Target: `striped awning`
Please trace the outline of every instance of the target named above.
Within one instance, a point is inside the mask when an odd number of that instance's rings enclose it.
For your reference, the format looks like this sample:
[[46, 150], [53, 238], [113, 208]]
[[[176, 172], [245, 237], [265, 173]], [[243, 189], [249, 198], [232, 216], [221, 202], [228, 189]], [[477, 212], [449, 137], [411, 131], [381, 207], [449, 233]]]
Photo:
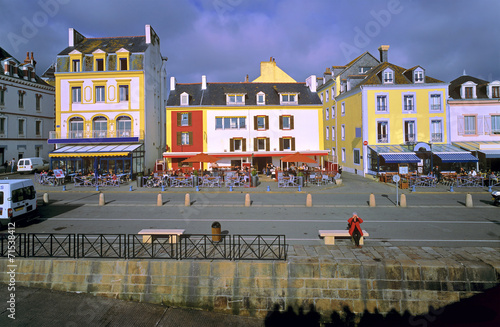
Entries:
[[49, 158], [77, 157], [109, 157], [128, 156], [132, 152], [140, 147], [143, 144], [107, 144], [105, 145], [72, 145], [64, 146], [49, 153]]
[[415, 153], [410, 153], [406, 152], [404, 153], [380, 153], [380, 154], [384, 159], [386, 163], [416, 163], [420, 162], [421, 159], [417, 157]]
[[486, 158], [500, 158], [500, 150], [480, 150], [478, 151], [484, 154]]
[[468, 152], [450, 152], [444, 153], [434, 152], [435, 155], [439, 157], [442, 161], [443, 162], [478, 162], [478, 159], [470, 153]]

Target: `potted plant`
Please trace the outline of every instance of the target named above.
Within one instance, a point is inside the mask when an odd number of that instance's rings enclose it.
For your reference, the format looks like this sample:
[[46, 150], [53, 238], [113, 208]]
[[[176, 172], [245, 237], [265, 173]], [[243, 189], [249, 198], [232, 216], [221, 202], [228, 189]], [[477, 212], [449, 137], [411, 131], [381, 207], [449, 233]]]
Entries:
[[193, 172], [193, 186], [195, 187], [199, 185], [198, 182], [199, 184], [198, 170], [195, 169]]
[[304, 187], [304, 173], [301, 171], [300, 170], [297, 174], [298, 185], [302, 187]]
[[251, 172], [251, 176], [252, 180], [251, 180], [253, 188], [254, 186], [255, 188], [258, 184], [258, 176], [257, 171], [256, 169], [252, 169]]
[[142, 187], [143, 185], [143, 174], [144, 173], [141, 172], [137, 173], [136, 178], [137, 187]]

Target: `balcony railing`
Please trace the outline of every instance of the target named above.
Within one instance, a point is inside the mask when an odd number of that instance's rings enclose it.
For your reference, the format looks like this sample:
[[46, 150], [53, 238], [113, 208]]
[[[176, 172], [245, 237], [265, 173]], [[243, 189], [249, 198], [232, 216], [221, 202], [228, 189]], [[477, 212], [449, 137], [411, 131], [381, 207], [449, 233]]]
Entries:
[[62, 133], [55, 131], [49, 131], [49, 140], [68, 139], [93, 139], [100, 138], [98, 139], [107, 138], [126, 138], [133, 137], [141, 139], [145, 138], [144, 137], [144, 131], [142, 130], [137, 131], [125, 130], [120, 130], [116, 131], [71, 131], [67, 133]]
[[416, 141], [416, 137], [415, 134], [405, 134], [405, 141], [408, 142], [414, 142]]
[[442, 142], [442, 133], [431, 133], [431, 141], [434, 142]]
[[388, 135], [378, 135], [377, 139], [377, 143], [388, 143]]

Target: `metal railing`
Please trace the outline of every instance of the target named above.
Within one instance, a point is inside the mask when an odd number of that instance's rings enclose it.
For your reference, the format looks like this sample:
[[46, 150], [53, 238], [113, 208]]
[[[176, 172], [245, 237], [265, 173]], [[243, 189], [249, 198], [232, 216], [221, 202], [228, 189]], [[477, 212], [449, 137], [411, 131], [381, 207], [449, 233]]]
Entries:
[[80, 234], [38, 233], [0, 233], [0, 257], [36, 257], [69, 258], [149, 259], [174, 259], [178, 260], [193, 259], [224, 260], [286, 260], [288, 247], [285, 235], [245, 235], [211, 234], [153, 235], [148, 242], [144, 241], [143, 235], [133, 234]]

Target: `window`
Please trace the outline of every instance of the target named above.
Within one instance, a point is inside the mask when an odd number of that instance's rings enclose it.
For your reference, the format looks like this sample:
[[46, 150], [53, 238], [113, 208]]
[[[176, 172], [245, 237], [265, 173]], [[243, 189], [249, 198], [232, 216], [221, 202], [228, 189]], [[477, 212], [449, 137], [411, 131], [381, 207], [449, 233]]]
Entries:
[[414, 96], [412, 95], [404, 95], [404, 106], [403, 110], [406, 111], [414, 111]]
[[104, 59], [96, 59], [96, 70], [99, 71], [104, 71]]
[[215, 129], [223, 129], [223, 118], [221, 117], [216, 117]]
[[0, 117], [0, 135], [5, 135], [6, 133], [6, 128], [5, 130], [6, 124], [6, 118], [2, 117]]
[[244, 94], [228, 94], [227, 97], [227, 104], [230, 105], [241, 105], [245, 104], [244, 98]]
[[184, 106], [189, 105], [189, 94], [185, 92], [181, 94], [181, 105]]
[[341, 140], [345, 140], [345, 126], [343, 123], [341, 126]]
[[383, 112], [387, 111], [387, 96], [385, 95], [381, 95], [377, 96], [377, 111], [383, 111]]
[[254, 129], [257, 130], [265, 130], [269, 129], [269, 117], [267, 116], [254, 116]]
[[41, 155], [42, 146], [35, 146], [35, 155], [36, 157], [40, 157]]
[[322, 92], [320, 95], [320, 99], [323, 104], [324, 102], [324, 95]]
[[265, 94], [263, 92], [259, 92], [257, 95], [257, 104], [260, 105], [264, 105], [265, 103]]
[[72, 103], [81, 103], [81, 87], [72, 87]]
[[329, 110], [328, 106], [325, 110], [325, 114], [326, 120], [329, 120]]
[[326, 90], [325, 95], [326, 95], [325, 98], [327, 102], [329, 99], [329, 90]]
[[388, 143], [388, 122], [386, 121], [381, 121], [377, 122], [377, 143]]
[[333, 126], [330, 128], [332, 129], [331, 136], [331, 140], [334, 141], [335, 141], [336, 136], [335, 133], [335, 127]]
[[465, 98], [468, 99], [472, 99], [473, 97], [473, 87], [465, 87]]
[[119, 85], [119, 97], [120, 101], [129, 101], [129, 86], [127, 85]]
[[334, 100], [335, 96], [334, 90], [335, 90], [333, 86], [331, 89], [331, 99]]
[[297, 94], [281, 94], [281, 104], [296, 104], [297, 102]]
[[107, 137], [107, 119], [102, 116], [98, 116], [93, 119], [93, 137], [96, 138], [102, 138]]
[[500, 86], [492, 86], [492, 98], [500, 98]]
[[331, 111], [331, 116], [333, 120], [335, 117], [335, 106], [332, 106]]
[[131, 118], [127, 116], [120, 116], [116, 119], [117, 131], [117, 137], [127, 137], [131, 136]]
[[371, 68], [372, 67], [359, 67], [359, 71], [358, 69], [359, 74], [364, 74], [368, 72]]
[[260, 137], [258, 138], [254, 138], [254, 151], [269, 151], [270, 149], [270, 138]]
[[345, 114], [345, 102], [342, 102], [341, 105], [341, 115], [344, 116]]
[[181, 139], [180, 141], [181, 145], [190, 145], [190, 132], [181, 132]]
[[405, 143], [406, 142], [416, 142], [415, 122], [416, 121], [410, 120], [412, 121], [404, 121]]
[[120, 70], [128, 70], [128, 62], [127, 58], [121, 58], [119, 59], [120, 65]]
[[95, 89], [95, 101], [98, 102], [105, 102], [105, 87], [103, 86], [96, 86]]
[[24, 108], [24, 98], [25, 92], [23, 91], [19, 91], [18, 106], [20, 108]]
[[286, 130], [294, 129], [294, 121], [293, 116], [288, 115], [284, 115], [279, 117], [280, 121], [280, 124], [279, 129]]
[[42, 121], [37, 121], [39, 120], [35, 121], [35, 135], [37, 136], [41, 136], [42, 132]]
[[491, 133], [496, 134], [500, 134], [500, 115], [492, 115], [491, 118]]
[[393, 72], [391, 71], [385, 71], [384, 74], [384, 83], [393, 83]]
[[246, 139], [244, 138], [231, 138], [230, 141], [230, 152], [240, 151], [245, 152], [246, 150]]
[[360, 163], [360, 150], [358, 149], [353, 149], [353, 158], [354, 164], [355, 164], [359, 165]]
[[40, 94], [36, 94], [35, 97], [36, 103], [35, 105], [36, 111], [40, 111], [41, 109], [41, 100], [42, 96]]
[[75, 72], [80, 72], [80, 60], [72, 60], [72, 71]]
[[233, 139], [234, 143], [234, 150], [237, 151], [241, 151], [242, 148], [241, 139]]
[[263, 138], [259, 138], [258, 140], [257, 138], [257, 149], [260, 150], [265, 150], [266, 141], [267, 140]]
[[341, 153], [341, 161], [344, 162], [346, 161], [346, 149], [344, 148], [342, 148]]
[[431, 141], [434, 142], [441, 142], [443, 141], [442, 126], [442, 121], [440, 120], [431, 120]]
[[284, 137], [279, 139], [280, 145], [280, 151], [295, 151], [295, 138], [291, 137]]
[[433, 111], [441, 111], [441, 95], [439, 94], [431, 94], [431, 108], [429, 108]]
[[329, 140], [329, 131], [330, 129], [328, 125], [325, 130], [325, 139], [328, 140]]
[[70, 119], [69, 124], [70, 131], [68, 132], [70, 133], [69, 138], [83, 138], [84, 122], [83, 118], [79, 117], [75, 117]]
[[332, 156], [335, 156], [336, 155], [336, 151], [335, 147], [332, 147], [331, 152]]
[[178, 115], [178, 122], [179, 122], [178, 126], [189, 126], [191, 125], [190, 118], [190, 113], [181, 113], [179, 114]]
[[0, 106], [4, 106], [5, 104], [5, 88], [0, 86]]
[[216, 121], [215, 126], [216, 129], [246, 129], [246, 117], [215, 117]]
[[476, 135], [476, 116], [464, 116], [464, 134], [469, 135]]
[[18, 122], [18, 133], [20, 137], [26, 136], [25, 135], [25, 123], [26, 123], [25, 119], [19, 119]]
[[419, 83], [423, 82], [424, 78], [423, 77], [423, 71], [422, 71], [418, 70], [420, 71], [415, 71], [414, 78], [415, 83]]

